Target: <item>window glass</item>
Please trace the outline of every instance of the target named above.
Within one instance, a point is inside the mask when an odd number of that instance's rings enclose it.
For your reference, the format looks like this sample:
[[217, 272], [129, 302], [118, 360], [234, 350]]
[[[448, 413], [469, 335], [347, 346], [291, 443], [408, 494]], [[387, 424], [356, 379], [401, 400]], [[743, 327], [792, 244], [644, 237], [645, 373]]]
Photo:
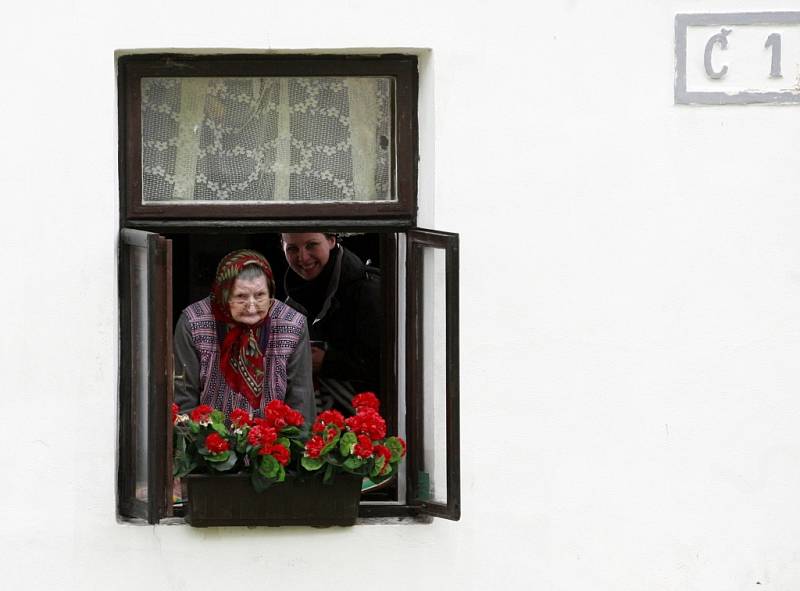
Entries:
[[393, 147], [393, 78], [360, 76], [356, 77], [147, 77], [141, 78], [142, 203], [253, 202], [293, 202], [396, 201]]
[[[131, 374], [132, 410], [135, 421], [134, 441], [143, 443], [148, 441], [148, 402], [149, 398], [148, 379], [149, 374], [148, 343], [150, 337], [148, 333], [148, 302], [146, 296], [149, 290], [147, 268], [147, 250], [143, 248], [131, 248], [130, 277], [133, 293], [143, 295], [131, 299], [132, 376]], [[148, 445], [135, 443], [134, 473], [135, 499], [148, 502]]]
[[446, 505], [448, 497], [447, 492], [447, 424], [446, 419], [447, 363], [446, 336], [447, 332], [446, 295], [446, 250], [429, 248], [422, 251], [422, 273], [424, 298], [422, 304], [423, 346], [422, 368], [425, 394], [423, 401], [424, 433], [424, 474], [420, 489], [423, 500]]

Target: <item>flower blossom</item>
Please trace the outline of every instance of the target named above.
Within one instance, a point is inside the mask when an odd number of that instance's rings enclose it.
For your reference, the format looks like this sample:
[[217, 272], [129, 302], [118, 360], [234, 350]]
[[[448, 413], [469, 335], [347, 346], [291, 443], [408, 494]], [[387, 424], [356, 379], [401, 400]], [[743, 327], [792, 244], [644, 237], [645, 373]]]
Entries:
[[289, 463], [290, 457], [290, 452], [284, 445], [276, 444], [268, 448], [263, 448], [258, 452], [262, 455], [272, 455], [281, 465], [285, 466]]
[[253, 421], [249, 413], [243, 409], [237, 408], [232, 411], [230, 415], [230, 419], [232, 424], [235, 429], [240, 429], [245, 426], [252, 425]]
[[358, 440], [353, 449], [354, 456], [364, 459], [369, 458], [373, 453], [373, 445], [368, 435], [362, 434], [357, 435]]
[[385, 421], [377, 411], [370, 407], [362, 407], [357, 415], [351, 417], [346, 420], [347, 427], [356, 434], [364, 434], [369, 436], [371, 440], [376, 440], [383, 439], [386, 435], [386, 425]]
[[211, 406], [207, 405], [200, 405], [191, 412], [191, 420], [205, 426], [209, 425], [211, 422], [211, 414], [214, 410]]
[[304, 421], [303, 414], [279, 400], [272, 400], [267, 405], [265, 409], [265, 417], [256, 421], [273, 428], [279, 431], [288, 426], [301, 427]]
[[305, 452], [306, 456], [313, 458], [319, 458], [322, 448], [323, 450], [325, 443], [320, 435], [314, 435], [306, 442], [305, 447]]
[[210, 453], [215, 454], [222, 453], [229, 450], [229, 444], [224, 438], [214, 431], [206, 437], [205, 444]]
[[261, 449], [266, 449], [272, 446], [277, 438], [277, 433], [274, 428], [266, 426], [262, 424], [256, 424], [249, 432], [247, 436], [248, 443], [253, 446], [261, 446]]
[[367, 392], [363, 392], [354, 396], [352, 400], [352, 406], [358, 413], [363, 408], [370, 408], [379, 411], [380, 403], [374, 392]]
[[343, 415], [337, 410], [325, 410], [318, 415], [312, 427], [312, 433], [321, 433], [325, 430], [325, 426], [331, 424], [336, 425], [340, 430], [345, 428], [345, 420]]

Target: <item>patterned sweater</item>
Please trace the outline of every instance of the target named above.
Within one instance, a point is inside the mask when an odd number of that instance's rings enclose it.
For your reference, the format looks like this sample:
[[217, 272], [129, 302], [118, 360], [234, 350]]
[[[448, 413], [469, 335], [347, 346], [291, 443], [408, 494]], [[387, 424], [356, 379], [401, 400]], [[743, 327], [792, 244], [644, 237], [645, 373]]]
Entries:
[[265, 380], [259, 408], [252, 408], [246, 397], [230, 388], [219, 369], [220, 343], [224, 337], [225, 327], [214, 320], [209, 297], [188, 306], [179, 319], [175, 332], [175, 399], [183, 413], [202, 403], [223, 411], [227, 416], [235, 408], [241, 408], [262, 417], [264, 407], [273, 399], [283, 400], [292, 407], [302, 412], [308, 425], [314, 420], [314, 404], [309, 341], [305, 317], [288, 305], [275, 301], [270, 311], [268, 320], [262, 333], [260, 345], [265, 354]]

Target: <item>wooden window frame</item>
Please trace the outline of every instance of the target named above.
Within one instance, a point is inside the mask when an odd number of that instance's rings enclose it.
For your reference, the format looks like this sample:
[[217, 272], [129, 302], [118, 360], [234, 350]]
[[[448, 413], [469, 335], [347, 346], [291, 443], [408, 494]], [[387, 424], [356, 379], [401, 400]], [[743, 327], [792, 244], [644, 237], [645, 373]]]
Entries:
[[[121, 515], [144, 519], [151, 523], [157, 523], [159, 518], [171, 515], [171, 484], [172, 460], [171, 415], [168, 410], [173, 401], [172, 325], [172, 257], [171, 242], [156, 234], [124, 228], [120, 234], [120, 379], [118, 473], [117, 490], [118, 509]], [[147, 344], [142, 352], [148, 359], [149, 376], [135, 376], [132, 345], [133, 319], [132, 299], [140, 296], [147, 312]], [[148, 283], [146, 292], [134, 294], [131, 261], [131, 249], [142, 249], [146, 256], [146, 271]], [[138, 422], [143, 420], [134, 401], [134, 379], [145, 381], [147, 391], [145, 431], [147, 435], [145, 442], [137, 440]], [[135, 458], [141, 448], [147, 459], [147, 499], [137, 499]]]
[[[400, 517], [424, 515], [460, 519], [460, 479], [458, 409], [458, 235], [416, 228], [417, 194], [417, 57], [392, 55], [368, 56], [331, 55], [317, 56], [143, 54], [119, 57], [120, 195], [120, 427], [119, 436], [118, 507], [120, 516], [155, 523], [171, 514], [171, 425], [168, 410], [172, 400], [171, 241], [160, 234], [206, 231], [281, 232], [310, 230], [375, 232], [387, 235], [381, 243], [385, 282], [384, 312], [387, 325], [382, 372], [397, 398], [405, 397], [405, 416], [400, 416], [398, 404], [384, 411], [390, 425], [404, 421], [410, 451], [403, 468], [406, 475], [405, 503], [361, 504], [360, 517]], [[388, 76], [395, 76], [395, 145], [397, 202], [316, 202], [157, 204], [141, 205], [141, 142], [140, 81], [143, 76]], [[432, 503], [420, 497], [417, 474], [424, 472], [422, 419], [425, 397], [421, 364], [417, 363], [423, 336], [420, 320], [423, 303], [420, 248], [445, 248], [447, 265], [447, 492], [447, 504]], [[129, 251], [132, 246], [148, 249], [148, 264], [153, 280], [148, 298], [148, 321], [150, 372], [148, 379], [148, 442], [136, 441], [137, 418], [132, 402], [131, 288]], [[133, 464], [138, 445], [147, 444], [149, 498], [146, 504], [135, 499]], [[398, 347], [398, 293], [405, 294], [406, 348], [401, 352]], [[405, 392], [398, 391], [398, 358], [403, 354], [405, 366]], [[400, 268], [399, 251], [405, 251], [405, 272]], [[398, 237], [405, 234], [405, 249], [399, 248]]]
[[[252, 219], [293, 220], [313, 218], [322, 220], [361, 219], [387, 219], [411, 222], [416, 218], [417, 198], [417, 147], [418, 143], [417, 112], [418, 78], [416, 56], [390, 54], [370, 56], [332, 55], [270, 55], [248, 54], [225, 55], [161, 54], [138, 54], [119, 57], [118, 61], [120, 206], [122, 224], [135, 220], [169, 220]], [[222, 202], [176, 203], [164, 202], [142, 203], [141, 122], [141, 78], [146, 77], [191, 77], [305, 76], [313, 77], [336, 76], [380, 76], [394, 78], [394, 171], [396, 200], [389, 201], [293, 202]]]

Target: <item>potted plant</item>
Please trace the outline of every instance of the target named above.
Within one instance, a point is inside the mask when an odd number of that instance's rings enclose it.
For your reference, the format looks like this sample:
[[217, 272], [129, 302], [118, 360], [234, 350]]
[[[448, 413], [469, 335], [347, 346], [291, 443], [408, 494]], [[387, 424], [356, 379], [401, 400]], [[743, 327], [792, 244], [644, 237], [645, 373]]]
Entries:
[[386, 423], [379, 413], [378, 398], [372, 393], [362, 393], [353, 398], [356, 414], [346, 419], [337, 411], [324, 411], [318, 415], [309, 432], [303, 428], [302, 414], [278, 400], [268, 403], [264, 417], [254, 418], [244, 410], [234, 410], [229, 416], [202, 404], [189, 414], [180, 414], [173, 405], [174, 444], [174, 475], [186, 483], [185, 519], [193, 526], [228, 525], [353, 525], [357, 516], [362, 480], [367, 477], [377, 484], [390, 478], [405, 453], [405, 443], [398, 437], [386, 437]]

